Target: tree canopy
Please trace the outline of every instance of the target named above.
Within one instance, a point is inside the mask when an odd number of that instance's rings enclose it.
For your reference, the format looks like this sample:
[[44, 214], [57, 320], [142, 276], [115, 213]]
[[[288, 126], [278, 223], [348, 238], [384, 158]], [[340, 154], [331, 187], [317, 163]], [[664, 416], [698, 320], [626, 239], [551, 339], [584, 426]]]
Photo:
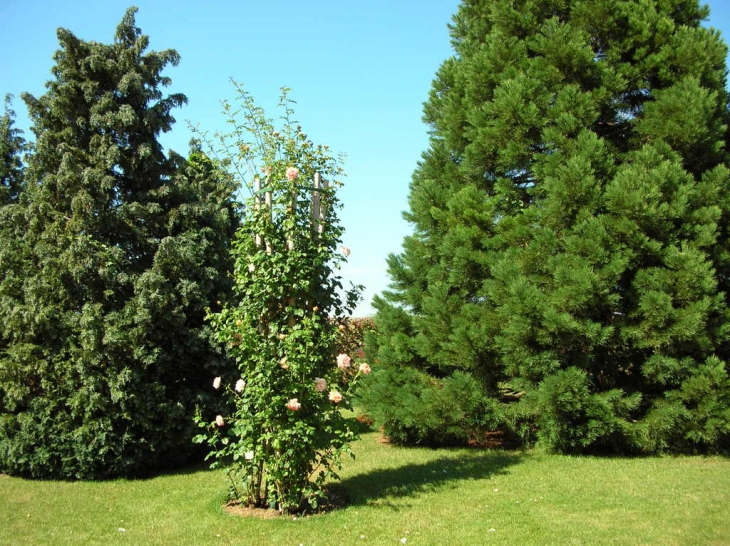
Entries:
[[14, 127], [15, 113], [10, 106], [12, 97], [8, 95], [5, 99], [5, 105], [3, 114], [0, 118], [0, 206], [16, 202], [24, 184], [23, 154], [27, 149], [27, 145], [21, 131]]
[[[491, 426], [562, 451], [611, 450], [646, 452], [727, 448], [730, 437], [730, 384], [728, 380], [728, 185], [730, 181], [726, 47], [718, 32], [701, 26], [709, 11], [696, 0], [463, 0], [450, 28], [455, 55], [444, 62], [437, 73], [423, 115], [431, 130], [430, 145], [412, 178], [407, 216], [415, 232], [404, 240], [402, 253], [388, 259], [393, 289], [375, 300], [379, 333], [370, 339], [369, 350], [382, 364], [362, 400], [395, 438], [410, 442], [463, 441], [477, 429]], [[439, 395], [458, 384], [456, 401], [446, 406]]]
[[190, 456], [195, 404], [206, 404], [204, 390], [221, 357], [204, 323], [205, 309], [230, 291], [228, 244], [237, 224], [233, 182], [215, 162], [194, 146], [187, 160], [173, 153], [166, 156], [157, 138], [173, 126], [172, 110], [187, 102], [184, 94], [163, 95], [163, 88], [171, 83], [162, 70], [180, 61], [176, 50], [147, 51], [149, 40], [135, 25], [135, 8], [125, 13], [111, 45], [82, 40], [66, 29], [58, 29], [59, 48], [46, 93], [38, 98], [24, 94], [36, 138], [25, 175], [27, 188], [12, 214], [3, 209], [3, 230], [15, 233], [0, 243], [15, 262], [3, 271], [0, 290], [0, 471], [35, 477], [96, 478], [142, 474]]

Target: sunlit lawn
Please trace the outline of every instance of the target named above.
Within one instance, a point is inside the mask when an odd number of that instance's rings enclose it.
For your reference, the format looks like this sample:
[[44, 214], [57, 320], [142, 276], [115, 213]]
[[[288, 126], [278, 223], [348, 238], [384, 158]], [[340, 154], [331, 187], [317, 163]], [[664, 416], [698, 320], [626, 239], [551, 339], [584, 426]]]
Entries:
[[505, 452], [462, 449], [440, 450], [399, 448], [381, 444], [377, 433], [368, 432], [353, 446], [358, 459], [346, 462], [341, 487], [350, 496], [348, 506], [320, 516], [263, 520], [230, 516], [221, 508], [227, 485], [222, 472], [199, 469], [145, 480], [96, 483], [38, 482], [0, 476], [0, 544], [98, 544], [281, 545], [400, 544], [404, 538], [409, 545], [556, 544], [642, 544], [687, 545], [730, 544], [730, 459], [718, 457], [608, 458], [555, 456], [533, 452]]

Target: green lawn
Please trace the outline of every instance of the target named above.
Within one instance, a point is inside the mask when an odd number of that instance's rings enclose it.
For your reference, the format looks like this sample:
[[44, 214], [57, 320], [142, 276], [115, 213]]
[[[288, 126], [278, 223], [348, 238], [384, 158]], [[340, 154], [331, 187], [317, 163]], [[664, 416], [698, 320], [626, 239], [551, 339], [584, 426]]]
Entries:
[[379, 444], [377, 434], [369, 431], [353, 446], [358, 458], [345, 464], [341, 485], [350, 497], [349, 506], [327, 514], [302, 518], [284, 517], [262, 520], [229, 516], [221, 507], [227, 485], [222, 472], [199, 469], [145, 480], [96, 483], [37, 482], [0, 476], [0, 544], [16, 545], [29, 544], [76, 545], [80, 544], [283, 545], [400, 544], [404, 538], [409, 545], [556, 544], [641, 544], [686, 545], [730, 544], [730, 459], [720, 457], [606, 458], [557, 456], [531, 452], [505, 452], [462, 449], [440, 450], [400, 448]]

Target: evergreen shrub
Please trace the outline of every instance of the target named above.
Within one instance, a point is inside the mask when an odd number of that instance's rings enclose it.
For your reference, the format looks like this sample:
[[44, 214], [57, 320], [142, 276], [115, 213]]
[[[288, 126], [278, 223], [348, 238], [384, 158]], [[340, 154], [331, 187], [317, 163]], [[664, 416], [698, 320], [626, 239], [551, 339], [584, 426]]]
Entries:
[[173, 127], [172, 110], [187, 101], [182, 94], [163, 95], [162, 88], [171, 83], [162, 70], [180, 59], [174, 50], [146, 52], [150, 40], [135, 26], [135, 9], [129, 9], [119, 25], [112, 45], [82, 40], [63, 28], [58, 31], [60, 46], [46, 94], [38, 98], [25, 94], [36, 138], [19, 198], [0, 210], [0, 392], [0, 472], [36, 478], [97, 479], [143, 475], [187, 462], [200, 453], [192, 443], [195, 406], [210, 407], [213, 399], [206, 391], [210, 376], [219, 370], [225, 359], [205, 320], [205, 308], [231, 296], [229, 243], [238, 222], [232, 181], [214, 162], [194, 146], [188, 159], [164, 153], [157, 137]]

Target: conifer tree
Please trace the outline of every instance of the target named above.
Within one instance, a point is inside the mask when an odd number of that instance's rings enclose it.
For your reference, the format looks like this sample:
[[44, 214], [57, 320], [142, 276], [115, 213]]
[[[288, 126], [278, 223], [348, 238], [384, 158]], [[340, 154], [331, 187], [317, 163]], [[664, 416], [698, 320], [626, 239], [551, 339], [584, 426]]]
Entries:
[[23, 188], [24, 170], [22, 159], [22, 154], [27, 150], [27, 146], [20, 130], [14, 127], [15, 113], [11, 107], [12, 96], [8, 95], [5, 98], [4, 112], [0, 120], [0, 206], [16, 202]]
[[[730, 385], [726, 361], [730, 347], [728, 323], [728, 96], [726, 89], [726, 46], [717, 32], [700, 26], [709, 11], [696, 0], [464, 0], [455, 18], [451, 33], [456, 54], [439, 68], [424, 114], [432, 130], [431, 144], [412, 180], [409, 217], [417, 231], [405, 241], [403, 254], [389, 260], [395, 290], [377, 301], [379, 334], [370, 344], [384, 364], [373, 392], [387, 390], [388, 376], [412, 367], [437, 384], [464, 368], [483, 383], [483, 394], [498, 401], [503, 424], [564, 452], [603, 449], [646, 452], [724, 448], [730, 439]], [[370, 400], [374, 410], [398, 425], [407, 421], [396, 413], [387, 416], [377, 400]], [[422, 407], [422, 390], [403, 406]]]
[[111, 44], [83, 41], [64, 28], [58, 31], [60, 46], [46, 93], [42, 97], [25, 96], [36, 136], [35, 149], [28, 162], [27, 204], [23, 209], [24, 240], [30, 250], [22, 274], [2, 280], [2, 318], [5, 349], [0, 358], [0, 471], [34, 477], [95, 478], [143, 474], [181, 461], [191, 454], [192, 420], [196, 403], [202, 403], [219, 355], [204, 325], [204, 309], [228, 294], [228, 241], [236, 226], [233, 184], [200, 150], [194, 147], [188, 160], [174, 154], [167, 158], [157, 139], [172, 127], [172, 110], [187, 101], [183, 94], [163, 95], [161, 89], [171, 83], [161, 72], [168, 64], [177, 65], [180, 56], [173, 50], [146, 52], [148, 40], [135, 25], [135, 9], [128, 9]]
[[[4, 113], [0, 119], [0, 280], [0, 309], [10, 308], [22, 282], [23, 261], [26, 249], [23, 236], [23, 213], [20, 200], [23, 193], [25, 172], [22, 155], [28, 148], [20, 130], [14, 127], [15, 113], [11, 107], [11, 95], [6, 95]], [[0, 356], [6, 350], [7, 336], [7, 323], [3, 320], [0, 324]], [[0, 407], [3, 402], [0, 397]]]

